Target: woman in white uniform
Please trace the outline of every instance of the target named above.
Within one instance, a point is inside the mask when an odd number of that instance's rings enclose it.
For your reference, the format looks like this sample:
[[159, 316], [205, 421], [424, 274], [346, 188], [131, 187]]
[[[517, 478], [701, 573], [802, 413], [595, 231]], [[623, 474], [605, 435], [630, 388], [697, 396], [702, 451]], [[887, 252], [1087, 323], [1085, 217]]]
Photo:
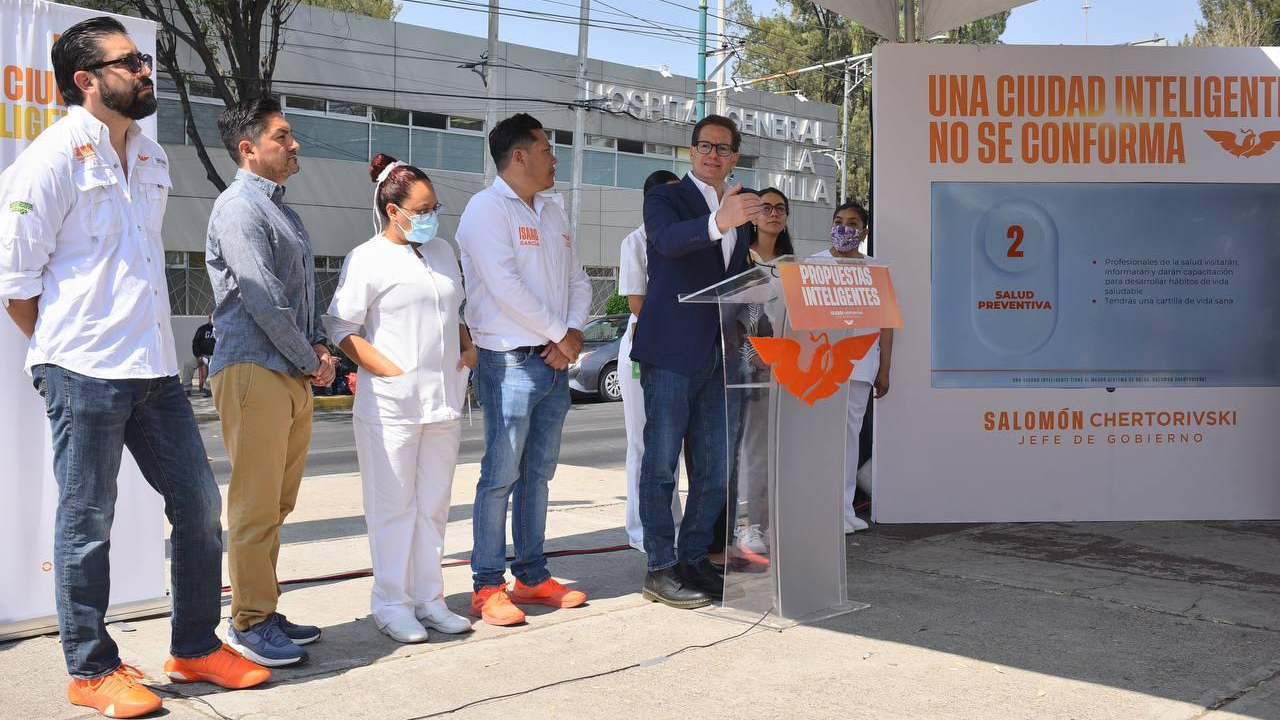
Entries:
[[[622, 241], [618, 293], [627, 297], [630, 313], [627, 329], [620, 341], [618, 367], [627, 439], [626, 462], [627, 489], [625, 507], [625, 527], [630, 545], [643, 553], [643, 531], [639, 515], [638, 495], [640, 466], [643, 455], [643, 433], [645, 418], [643, 394], [638, 373], [630, 361], [630, 352], [636, 322], [647, 291], [647, 248], [645, 227], [641, 225]], [[652, 173], [644, 183], [644, 192], [660, 184], [679, 183], [679, 178], [670, 171], [659, 170]], [[672, 493], [672, 513], [674, 525], [678, 530], [682, 516], [679, 493]]]
[[[859, 436], [873, 388], [875, 398], [882, 398], [889, 391], [889, 377], [894, 330], [887, 328], [881, 330], [865, 329], [854, 331], [854, 335], [879, 332], [880, 336], [862, 361], [856, 362], [849, 383], [846, 449], [844, 528], [846, 534], [866, 529], [869, 525], [856, 515], [853, 505], [860, 463], [859, 450]], [[858, 248], [869, 236], [868, 213], [860, 204], [850, 201], [839, 206], [833, 216], [832, 247], [813, 257], [866, 258]]]
[[380, 630], [400, 643], [426, 642], [429, 627], [449, 634], [470, 631], [470, 621], [450, 611], [443, 599], [442, 560], [452, 481], [457, 457], [468, 367], [475, 366], [475, 350], [460, 314], [464, 289], [454, 248], [436, 234], [440, 208], [430, 179], [419, 169], [379, 153], [369, 167], [375, 183], [375, 225], [381, 232], [351, 251], [344, 260], [338, 287], [324, 319], [329, 335], [359, 367], [353, 421], [373, 569], [372, 616]]

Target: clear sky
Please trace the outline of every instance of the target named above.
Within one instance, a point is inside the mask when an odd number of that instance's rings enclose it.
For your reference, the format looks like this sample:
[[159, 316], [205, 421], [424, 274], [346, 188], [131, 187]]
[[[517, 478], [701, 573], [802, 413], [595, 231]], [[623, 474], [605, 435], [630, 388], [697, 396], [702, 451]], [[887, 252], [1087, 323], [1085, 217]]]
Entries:
[[[587, 52], [591, 58], [635, 66], [666, 65], [676, 74], [696, 76], [697, 0], [591, 0], [591, 23], [621, 25], [647, 34], [592, 27]], [[1197, 0], [1090, 0], [1088, 19], [1089, 44], [1118, 44], [1163, 35], [1173, 44], [1192, 31], [1200, 16]], [[500, 38], [504, 41], [576, 54], [579, 0], [501, 0]], [[1083, 0], [1039, 0], [1013, 10], [1002, 41], [1012, 44], [1083, 44], [1086, 16], [1081, 7]], [[398, 21], [483, 37], [487, 35], [487, 0], [405, 0]], [[777, 6], [774, 0], [751, 0], [757, 14], [772, 14]], [[707, 21], [712, 46], [715, 42], [716, 18]], [[713, 16], [716, 12], [716, 0], [709, 0]], [[774, 48], [775, 54], [785, 55], [785, 49]], [[485, 49], [477, 45], [476, 56]]]

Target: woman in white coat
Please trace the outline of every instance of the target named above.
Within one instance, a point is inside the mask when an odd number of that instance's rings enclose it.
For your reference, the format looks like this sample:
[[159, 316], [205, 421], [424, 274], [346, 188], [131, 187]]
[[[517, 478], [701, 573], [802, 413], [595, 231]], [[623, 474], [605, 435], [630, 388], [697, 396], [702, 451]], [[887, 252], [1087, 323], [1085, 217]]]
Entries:
[[461, 275], [454, 249], [436, 234], [440, 206], [429, 178], [419, 169], [379, 153], [369, 167], [375, 183], [375, 224], [382, 231], [350, 252], [343, 263], [339, 284], [324, 320], [330, 336], [359, 367], [353, 421], [373, 569], [372, 616], [380, 630], [401, 643], [426, 642], [428, 627], [447, 633], [467, 632], [471, 622], [449, 610], [443, 599], [442, 561], [453, 474], [457, 457], [468, 367], [475, 366], [475, 349], [459, 314], [464, 295]]

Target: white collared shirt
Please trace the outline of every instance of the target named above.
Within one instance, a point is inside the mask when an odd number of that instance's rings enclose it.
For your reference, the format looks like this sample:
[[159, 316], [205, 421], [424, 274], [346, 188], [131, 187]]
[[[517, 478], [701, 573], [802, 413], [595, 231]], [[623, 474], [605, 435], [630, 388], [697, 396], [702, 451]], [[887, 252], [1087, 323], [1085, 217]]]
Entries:
[[688, 176], [703, 195], [711, 212], [708, 231], [710, 239], [714, 241], [719, 241], [724, 261], [725, 270], [729, 267], [737, 239], [735, 227], [723, 232], [719, 230], [716, 221], [716, 215], [722, 204], [714, 188], [697, 178], [691, 171]]
[[108, 128], [82, 107], [73, 105], [67, 115], [44, 131], [0, 177], [0, 300], [39, 298], [38, 317], [25, 362], [27, 373], [36, 364], [49, 363], [89, 376], [104, 379], [132, 379], [168, 376], [177, 374], [176, 350], [172, 334], [161, 225], [171, 185], [167, 157], [158, 143], [142, 134], [137, 122], [130, 125], [126, 139], [127, 177], [109, 140]]
[[351, 334], [359, 334], [405, 372], [389, 379], [362, 370], [358, 373], [353, 415], [365, 421], [380, 424], [423, 424], [461, 418], [468, 369], [457, 369], [460, 356], [459, 311], [463, 298], [462, 278], [453, 249], [445, 240], [437, 237], [419, 246], [420, 259], [410, 245], [399, 245], [378, 234], [350, 251], [344, 260], [337, 289], [323, 320], [331, 340], [338, 343]]
[[578, 258], [559, 194], [536, 194], [531, 209], [500, 176], [491, 185], [472, 197], [462, 214], [456, 236], [460, 248], [468, 300], [466, 319], [476, 345], [486, 349], [499, 351], [560, 341], [569, 328], [583, 328], [591, 303], [590, 282]]
[[620, 265], [618, 287], [618, 294], [623, 296], [647, 294], [647, 236], [645, 227], [642, 225], [622, 239], [620, 251]]

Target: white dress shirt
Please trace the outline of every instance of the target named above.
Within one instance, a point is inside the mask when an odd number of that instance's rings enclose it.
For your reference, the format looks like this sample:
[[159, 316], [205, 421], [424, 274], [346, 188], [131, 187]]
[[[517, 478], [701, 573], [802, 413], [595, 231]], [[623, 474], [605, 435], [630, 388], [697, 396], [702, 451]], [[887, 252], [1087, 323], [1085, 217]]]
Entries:
[[578, 258], [560, 194], [535, 194], [532, 208], [499, 176], [492, 185], [473, 196], [462, 213], [456, 237], [460, 247], [468, 300], [466, 318], [476, 345], [489, 350], [503, 351], [525, 346], [536, 346], [561, 340], [569, 328], [583, 328], [591, 305], [591, 284]]
[[172, 334], [161, 225], [171, 185], [166, 154], [158, 143], [144, 135], [136, 122], [131, 124], [126, 138], [127, 177], [109, 140], [108, 128], [81, 106], [71, 106], [69, 114], [44, 131], [0, 177], [0, 300], [39, 298], [38, 317], [25, 362], [27, 373], [34, 364], [49, 363], [99, 379], [138, 379], [176, 375], [176, 350]]
[[618, 294], [622, 296], [647, 294], [647, 237], [645, 227], [642, 225], [623, 239], [620, 251], [620, 264], [618, 290]]
[[337, 289], [323, 319], [330, 338], [336, 343], [357, 333], [405, 372], [395, 377], [379, 377], [364, 369], [358, 372], [353, 415], [365, 421], [380, 424], [424, 424], [461, 418], [468, 369], [457, 370], [460, 354], [459, 311], [463, 298], [462, 278], [453, 248], [439, 237], [419, 246], [420, 259], [409, 245], [399, 245], [378, 234], [350, 251], [344, 260]]
[[708, 231], [710, 239], [714, 241], [719, 241], [726, 270], [729, 267], [737, 239], [735, 227], [723, 232], [719, 230], [716, 221], [716, 215], [722, 204], [714, 188], [703, 182], [690, 172], [688, 176], [703, 195], [711, 212]]
[[[851, 381], [859, 381], [874, 384], [880, 366], [880, 343], [878, 337], [862, 360], [855, 362], [850, 378]], [[849, 333], [854, 336], [882, 332], [877, 328], [856, 328]], [[829, 249], [815, 254], [809, 257], [816, 258], [834, 258]], [[856, 393], [850, 393], [850, 402], [854, 399]]]

